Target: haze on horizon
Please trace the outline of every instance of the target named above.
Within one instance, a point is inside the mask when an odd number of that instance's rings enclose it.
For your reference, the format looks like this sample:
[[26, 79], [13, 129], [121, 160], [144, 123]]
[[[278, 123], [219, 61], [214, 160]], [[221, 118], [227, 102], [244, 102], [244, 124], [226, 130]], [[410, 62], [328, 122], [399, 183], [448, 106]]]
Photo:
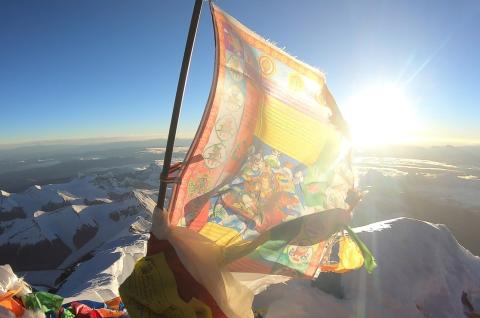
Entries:
[[[300, 59], [325, 71], [329, 85], [344, 115], [351, 124], [355, 143], [361, 146], [377, 146], [387, 144], [480, 144], [479, 108], [480, 62], [480, 2], [472, 0], [451, 1], [409, 0], [401, 2], [370, 0], [360, 3], [345, 0], [332, 2], [304, 1], [301, 7], [290, 1], [235, 1], [217, 0], [218, 5], [253, 30], [276, 43]], [[0, 145], [34, 144], [40, 141], [95, 140], [133, 140], [166, 137], [193, 1], [101, 1], [69, 1], [49, 0], [37, 2], [7, 0], [0, 3], [0, 38], [3, 48], [0, 52], [0, 104], [1, 113]], [[213, 69], [214, 50], [213, 33], [208, 7], [205, 3], [200, 21], [178, 132], [179, 138], [191, 138], [195, 133], [209, 93]]]

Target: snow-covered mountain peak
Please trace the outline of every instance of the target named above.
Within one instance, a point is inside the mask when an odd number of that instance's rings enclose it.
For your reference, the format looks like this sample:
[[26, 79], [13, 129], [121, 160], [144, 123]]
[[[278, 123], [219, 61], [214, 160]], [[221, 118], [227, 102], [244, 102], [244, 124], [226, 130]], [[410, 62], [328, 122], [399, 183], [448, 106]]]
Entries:
[[72, 194], [66, 191], [57, 191], [58, 195], [66, 202], [70, 201], [72, 202], [77, 200], [80, 199], [79, 197]]
[[[337, 298], [304, 281], [292, 281], [287, 284], [274, 286], [256, 297], [256, 307], [270, 307], [266, 317], [336, 317], [340, 318], [353, 317], [412, 317], [461, 318], [472, 311], [465, 303], [473, 306], [480, 313], [480, 260], [457, 243], [456, 239], [473, 253], [480, 255], [478, 240], [480, 177], [480, 168], [471, 165], [462, 169], [462, 164], [431, 160], [392, 158], [365, 157], [357, 161], [360, 191], [369, 190], [354, 211], [353, 225], [364, 225], [354, 229], [370, 248], [377, 259], [379, 266], [371, 276], [361, 269], [338, 277], [343, 295]], [[10, 263], [17, 272], [23, 270], [28, 282], [41, 289], [50, 289], [70, 300], [85, 299], [103, 301], [118, 295], [118, 286], [130, 273], [136, 260], [144, 255], [158, 188], [159, 165], [142, 162], [140, 166], [130, 165], [110, 168], [98, 167], [63, 183], [47, 184], [16, 193], [0, 192], [0, 263]], [[329, 275], [321, 272], [319, 281]], [[398, 218], [402, 216], [410, 216], [415, 219]], [[418, 221], [414, 219], [428, 220], [433, 223]]]
[[[89, 175], [64, 183], [47, 185], [40, 187], [30, 187], [26, 191], [5, 196], [0, 201], [0, 248], [2, 252], [0, 256], [0, 263], [9, 263], [17, 270], [59, 269], [66, 268], [108, 241], [128, 232], [132, 225], [140, 219], [150, 220], [155, 204], [151, 197], [151, 189], [142, 190], [129, 184], [129, 180], [126, 176], [132, 172], [122, 172], [119, 177], [109, 172]], [[147, 227], [136, 224], [136, 228], [140, 231]], [[37, 258], [35, 263], [25, 261], [31, 258]], [[110, 181], [99, 183], [99, 179]], [[110, 182], [113, 177], [116, 182]]]
[[361, 232], [374, 232], [392, 228], [391, 227], [391, 223], [396, 222], [394, 221], [398, 220], [402, 218], [397, 218], [389, 220], [372, 223], [364, 226], [354, 228], [354, 232], [358, 233]]

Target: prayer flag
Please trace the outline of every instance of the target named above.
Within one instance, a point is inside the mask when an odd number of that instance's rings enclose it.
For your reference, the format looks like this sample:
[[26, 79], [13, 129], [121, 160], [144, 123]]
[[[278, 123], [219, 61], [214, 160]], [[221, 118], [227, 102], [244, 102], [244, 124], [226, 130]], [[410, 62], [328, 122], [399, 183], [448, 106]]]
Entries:
[[[251, 308], [254, 294], [270, 283], [284, 281], [290, 277], [312, 278], [322, 271], [344, 272], [362, 266], [365, 258], [370, 271], [376, 264], [368, 249], [347, 226], [351, 218], [351, 212], [358, 199], [355, 195], [354, 178], [351, 162], [351, 146], [348, 129], [327, 86], [323, 73], [293, 57], [248, 29], [215, 5], [211, 4], [215, 34], [216, 52], [214, 79], [208, 102], [197, 133], [183, 164], [171, 166], [178, 175], [166, 178], [175, 182], [168, 211], [155, 210], [147, 256], [137, 263], [132, 274], [121, 286], [120, 291], [131, 317], [224, 317], [237, 318], [254, 317]], [[238, 277], [248, 277], [248, 281], [239, 282]]]
[[350, 156], [350, 141], [345, 123], [326, 84], [324, 74], [291, 56], [251, 31], [216, 6], [212, 5], [216, 38], [216, 59], [214, 83], [203, 118], [180, 174], [180, 184], [175, 185], [169, 209], [169, 225], [185, 227], [197, 232], [224, 248], [225, 262], [232, 271], [313, 277], [321, 264], [326, 261], [329, 239], [349, 222], [351, 209], [347, 197], [355, 188]]

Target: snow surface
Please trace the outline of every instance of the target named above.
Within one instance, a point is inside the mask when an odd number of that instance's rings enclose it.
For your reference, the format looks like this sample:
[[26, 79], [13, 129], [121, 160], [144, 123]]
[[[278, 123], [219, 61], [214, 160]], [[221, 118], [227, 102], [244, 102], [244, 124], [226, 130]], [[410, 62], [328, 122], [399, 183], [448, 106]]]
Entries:
[[106, 301], [118, 296], [118, 289], [120, 285], [130, 274], [133, 270], [136, 261], [146, 255], [146, 243], [149, 235], [141, 234], [134, 235], [130, 233], [130, 235], [122, 237], [106, 244], [97, 250], [93, 258], [78, 265], [73, 273], [57, 292], [65, 298], [64, 302], [70, 302], [74, 300], [86, 299], [101, 302]]
[[[379, 267], [371, 276], [362, 269], [342, 275], [341, 282], [345, 298], [339, 299], [311, 285], [308, 281], [298, 280], [272, 286], [255, 297], [255, 306], [260, 308], [269, 307], [266, 317], [465, 317], [461, 298], [464, 292], [476, 311], [480, 312], [480, 260], [457, 243], [451, 232], [471, 251], [480, 256], [478, 227], [480, 223], [480, 168], [436, 161], [387, 157], [359, 157], [356, 163], [359, 173], [359, 187], [366, 192], [364, 198], [355, 211], [354, 224], [363, 225], [392, 218], [355, 229], [370, 248], [377, 259]], [[33, 286], [46, 290], [53, 290], [71, 301], [76, 299], [107, 300], [118, 295], [118, 287], [133, 269], [134, 263], [145, 254], [151, 215], [157, 194], [159, 169], [157, 163], [141, 168], [129, 166], [94, 171], [61, 184], [33, 186], [21, 193], [0, 192], [0, 237], [0, 253], [3, 245], [35, 246], [39, 242], [59, 240], [72, 250], [55, 268], [38, 270], [22, 273]], [[98, 229], [80, 246], [75, 245], [74, 235], [83, 225]], [[244, 276], [245, 283], [256, 288], [255, 278]], [[402, 215], [432, 221], [431, 223], [398, 217]], [[25, 216], [11, 217], [21, 208]], [[444, 226], [435, 223], [446, 223], [450, 231]], [[161, 151], [157, 149], [146, 149], [150, 152]]]
[[[254, 304], [255, 308], [268, 308], [266, 317], [286, 318], [359, 317], [389, 317], [393, 318], [408, 317], [464, 317], [464, 306], [461, 299], [464, 292], [471, 298], [473, 303], [480, 301], [480, 258], [474, 256], [460, 245], [445, 226], [406, 218], [398, 218], [354, 229], [371, 249], [378, 261], [378, 268], [370, 275], [363, 269], [342, 275], [341, 284], [345, 297], [341, 300], [313, 286], [308, 280], [295, 280], [273, 286], [256, 296]], [[145, 254], [147, 235], [143, 234], [127, 235], [109, 243], [97, 250], [93, 258], [78, 265], [73, 273], [57, 292], [69, 301], [84, 299], [103, 301], [118, 295], [118, 287], [131, 272], [135, 262]]]
[[338, 299], [314, 287], [307, 281], [291, 281], [283, 285], [275, 285], [256, 297], [255, 306], [269, 308], [266, 317], [296, 317], [300, 318], [317, 317], [367, 317], [371, 318], [382, 317], [432, 317], [439, 318], [466, 317], [461, 299], [464, 292], [474, 299], [479, 299], [480, 287], [480, 258], [476, 257], [459, 245], [447, 228], [443, 226], [406, 218], [399, 218], [369, 225], [355, 230], [372, 250], [378, 262], [378, 268], [370, 275], [364, 269], [344, 274], [340, 280], [345, 295], [344, 299]]
[[[31, 275], [31, 284], [56, 289], [60, 281], [69, 275], [58, 275], [57, 270], [68, 273], [75, 264], [91, 256], [91, 254], [106, 243], [131, 234], [128, 229], [135, 224], [137, 230], [146, 226], [137, 227], [140, 223], [148, 225], [155, 203], [152, 199], [154, 190], [158, 188], [159, 166], [151, 165], [141, 172], [131, 168], [115, 168], [110, 171], [98, 172], [76, 178], [66, 183], [34, 186], [20, 193], [7, 194], [2, 191], [0, 198], [0, 259], [14, 267], [20, 265], [19, 270], [46, 271], [50, 270], [52, 279], [44, 279], [39, 275]], [[40, 262], [36, 263], [35, 258], [45, 254]], [[143, 231], [148, 234], [148, 228]]]
[[[44, 240], [52, 241], [59, 238], [64, 244], [72, 250], [72, 254], [63, 261], [60, 267], [64, 268], [77, 261], [80, 257], [116, 236], [119, 231], [132, 225], [138, 216], [149, 219], [155, 203], [146, 195], [137, 190], [126, 193], [122, 200], [106, 204], [98, 204], [89, 206], [81, 205], [73, 205], [60, 208], [50, 212], [35, 211], [30, 218], [12, 220], [0, 236], [0, 241], [6, 242], [10, 244], [33, 245]], [[81, 246], [75, 246], [74, 239], [77, 232], [84, 226], [96, 229], [96, 234], [88, 238], [86, 243]], [[111, 218], [115, 216], [119, 216], [116, 222]]]
[[358, 226], [397, 217], [409, 217], [438, 224], [445, 224], [461, 244], [475, 255], [480, 255], [480, 233], [478, 229], [480, 222], [480, 180], [460, 177], [474, 175], [480, 176], [480, 169], [470, 165], [454, 164], [433, 161], [386, 157], [361, 157], [356, 159], [356, 165], [359, 177], [359, 188], [365, 192], [363, 199], [354, 211], [353, 225]]

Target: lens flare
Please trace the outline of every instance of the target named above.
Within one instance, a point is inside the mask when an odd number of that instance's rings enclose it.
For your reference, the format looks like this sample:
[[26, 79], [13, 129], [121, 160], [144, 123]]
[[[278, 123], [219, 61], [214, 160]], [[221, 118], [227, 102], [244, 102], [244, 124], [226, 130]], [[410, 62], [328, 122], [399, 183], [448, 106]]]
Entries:
[[406, 143], [414, 140], [414, 133], [418, 126], [415, 114], [411, 103], [404, 90], [401, 86], [390, 84], [381, 84], [368, 87], [351, 96], [343, 107], [345, 117], [349, 124], [352, 132], [353, 143], [358, 146], [372, 146], [390, 144]]

